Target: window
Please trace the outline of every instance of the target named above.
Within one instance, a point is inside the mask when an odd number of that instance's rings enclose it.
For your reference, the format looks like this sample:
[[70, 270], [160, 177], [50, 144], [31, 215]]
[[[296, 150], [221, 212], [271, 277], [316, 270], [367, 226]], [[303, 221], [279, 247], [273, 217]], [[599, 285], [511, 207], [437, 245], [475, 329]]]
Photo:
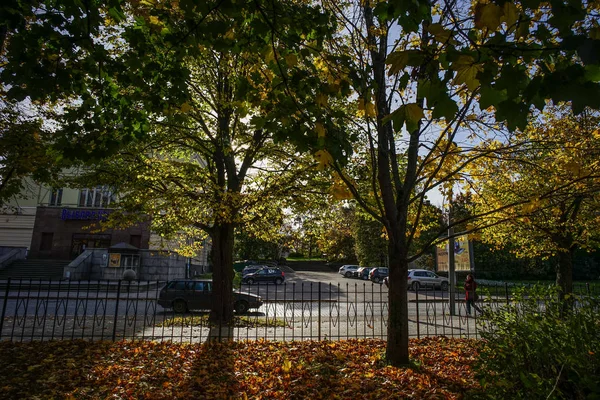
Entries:
[[123, 254], [121, 257], [121, 266], [127, 268], [134, 268], [139, 266], [139, 255], [127, 255]]
[[210, 282], [196, 282], [195, 285], [195, 291], [204, 292], [209, 292], [211, 291], [211, 287]]
[[130, 235], [130, 240], [129, 244], [137, 248], [141, 248], [141, 235]]
[[100, 186], [90, 189], [83, 189], [80, 191], [79, 202], [79, 207], [106, 207], [115, 201], [115, 196], [113, 192], [106, 186]]
[[60, 206], [62, 203], [63, 188], [53, 188], [51, 192], [50, 201], [49, 205], [52, 206]]
[[51, 232], [43, 232], [42, 234], [40, 247], [40, 251], [50, 251], [52, 248], [53, 237], [53, 233]]

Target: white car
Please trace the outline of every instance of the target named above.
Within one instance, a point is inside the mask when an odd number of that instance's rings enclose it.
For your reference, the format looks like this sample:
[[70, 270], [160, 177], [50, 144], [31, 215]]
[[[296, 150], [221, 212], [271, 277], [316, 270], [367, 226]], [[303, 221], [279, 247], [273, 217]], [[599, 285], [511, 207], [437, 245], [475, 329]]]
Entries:
[[435, 288], [439, 287], [443, 291], [448, 291], [449, 282], [447, 278], [439, 276], [432, 271], [416, 269], [412, 269], [408, 271], [408, 288], [417, 291], [422, 287], [430, 287]]
[[352, 277], [354, 273], [358, 270], [359, 266], [357, 265], [343, 265], [343, 266], [339, 268], [339, 273], [345, 277], [347, 278]]

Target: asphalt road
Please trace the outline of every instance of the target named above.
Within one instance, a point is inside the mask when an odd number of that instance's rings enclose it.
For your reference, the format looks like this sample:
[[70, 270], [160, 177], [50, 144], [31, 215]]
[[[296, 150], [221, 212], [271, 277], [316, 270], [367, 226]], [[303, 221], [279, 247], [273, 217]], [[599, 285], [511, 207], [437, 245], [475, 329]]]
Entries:
[[[138, 288], [121, 291], [120, 296], [114, 291], [87, 291], [70, 287], [68, 292], [35, 290], [24, 293], [10, 292], [0, 299], [0, 312], [4, 318], [1, 322], [0, 335], [2, 339], [74, 338], [78, 337], [110, 339], [127, 338], [177, 339], [188, 341], [203, 340], [212, 333], [207, 326], [185, 327], [165, 327], [165, 322], [181, 316], [156, 304], [159, 289], [142, 290]], [[259, 294], [265, 302], [259, 309], [251, 311], [244, 316], [251, 321], [261, 321], [260, 327], [248, 326], [237, 328], [233, 336], [240, 339], [266, 338], [280, 340], [365, 337], [385, 337], [387, 326], [387, 287], [371, 282], [345, 278], [335, 272], [317, 272], [299, 271], [294, 273], [286, 273], [286, 283], [282, 285], [269, 284], [245, 286], [241, 290]], [[439, 335], [472, 335], [475, 331], [475, 320], [465, 317], [464, 304], [458, 304], [457, 315], [450, 317], [446, 292], [429, 291], [418, 294], [409, 292], [409, 328], [412, 336]], [[279, 321], [279, 326], [270, 326], [264, 321]], [[182, 317], [196, 317], [205, 314], [196, 312]]]

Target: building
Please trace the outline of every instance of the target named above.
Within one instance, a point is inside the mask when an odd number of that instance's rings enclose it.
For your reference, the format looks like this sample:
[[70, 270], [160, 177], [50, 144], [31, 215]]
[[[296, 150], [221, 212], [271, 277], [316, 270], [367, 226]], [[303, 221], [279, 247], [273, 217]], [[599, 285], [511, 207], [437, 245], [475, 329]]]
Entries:
[[[138, 250], [161, 257], [170, 250], [161, 239], [150, 231], [150, 220], [124, 229], [115, 229], [103, 227], [101, 223], [114, 209], [116, 196], [108, 187], [99, 187], [82, 189], [62, 188], [51, 188], [28, 179], [24, 183], [23, 194], [1, 208], [0, 213], [0, 248], [26, 248], [27, 259], [74, 261], [85, 252], [98, 254], [97, 249], [125, 248]], [[184, 259], [186, 275], [194, 275], [190, 270], [205, 272], [208, 264], [208, 246], [205, 245], [202, 253], [193, 259]], [[138, 269], [142, 265], [134, 265], [132, 260], [150, 260], [151, 256], [147, 255], [141, 258], [128, 256], [120, 259], [120, 265], [110, 265], [115, 268]], [[109, 266], [108, 262], [103, 262], [104, 265], [92, 266], [88, 275], [99, 277], [108, 276], [117, 277], [113, 270], [111, 274], [100, 274], [91, 272], [95, 268], [101, 268]], [[181, 263], [180, 259], [170, 254], [167, 258]], [[149, 249], [156, 251], [148, 253]], [[162, 252], [162, 256], [157, 255]]]

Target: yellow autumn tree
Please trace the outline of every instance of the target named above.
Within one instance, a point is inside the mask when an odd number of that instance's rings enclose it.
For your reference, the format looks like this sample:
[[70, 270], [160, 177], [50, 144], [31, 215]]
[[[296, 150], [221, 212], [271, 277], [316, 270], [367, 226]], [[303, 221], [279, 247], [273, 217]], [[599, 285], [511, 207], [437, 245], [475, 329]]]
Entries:
[[587, 111], [575, 117], [566, 106], [551, 108], [530, 123], [525, 131], [516, 135], [516, 139], [521, 143], [512, 153], [500, 159], [485, 158], [472, 165], [475, 212], [482, 215], [476, 223], [483, 228], [481, 237], [483, 241], [501, 247], [510, 243], [518, 256], [527, 257], [539, 256], [556, 259], [556, 281], [564, 294], [572, 292], [572, 272], [574, 252], [578, 249], [594, 249], [599, 245], [600, 204], [600, 115]]

